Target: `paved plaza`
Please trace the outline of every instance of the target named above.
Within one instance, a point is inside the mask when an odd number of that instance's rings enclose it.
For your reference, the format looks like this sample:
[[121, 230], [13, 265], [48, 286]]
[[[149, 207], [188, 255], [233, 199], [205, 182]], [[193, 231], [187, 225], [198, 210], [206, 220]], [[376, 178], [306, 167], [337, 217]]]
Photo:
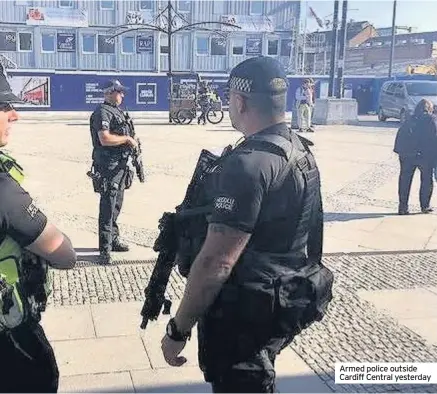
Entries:
[[[25, 185], [40, 207], [72, 240], [81, 261], [76, 269], [68, 271], [53, 271], [53, 295], [42, 322], [54, 346], [61, 374], [60, 392], [211, 392], [197, 367], [196, 337], [190, 341], [184, 353], [189, 364], [179, 369], [167, 366], [160, 351], [160, 343], [168, 317], [162, 317], [143, 331], [139, 328], [144, 285], [148, 282], [156, 255], [151, 248], [156, 237], [158, 220], [164, 211], [172, 211], [181, 201], [201, 149], [220, 149], [242, 137], [232, 129], [226, 116], [222, 125], [168, 126], [165, 114], [133, 114], [137, 132], [143, 143], [147, 180], [143, 185], [137, 181], [126, 193], [120, 223], [123, 236], [133, 247], [128, 254], [115, 254], [115, 262], [110, 266], [100, 266], [96, 261], [98, 243], [97, 236], [98, 198], [86, 174], [90, 166], [91, 144], [87, 114], [41, 114], [24, 113], [22, 121], [15, 125], [8, 150], [27, 171]], [[398, 122], [379, 123], [374, 117], [363, 117], [357, 126], [318, 126], [316, 133], [306, 135], [316, 144], [313, 149], [321, 171], [325, 214], [325, 229], [324, 261], [336, 274], [334, 299], [325, 319], [306, 330], [277, 359], [278, 389], [282, 392], [437, 392], [437, 385], [335, 385], [334, 380], [334, 363], [343, 361], [376, 362], [437, 362], [437, 216], [419, 214], [418, 191], [419, 177], [416, 173], [412, 188], [409, 216], [397, 216], [397, 192], [398, 160], [392, 150]], [[175, 271], [168, 291], [176, 306], [183, 293], [185, 283]], [[433, 196], [432, 205], [437, 207], [437, 197]]]

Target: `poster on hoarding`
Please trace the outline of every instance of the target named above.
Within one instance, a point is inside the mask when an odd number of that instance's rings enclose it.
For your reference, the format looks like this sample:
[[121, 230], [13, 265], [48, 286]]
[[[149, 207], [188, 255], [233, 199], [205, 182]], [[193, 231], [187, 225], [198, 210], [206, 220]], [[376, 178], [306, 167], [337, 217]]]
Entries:
[[157, 84], [155, 83], [137, 83], [136, 86], [136, 103], [139, 104], [156, 104], [157, 102]]
[[88, 104], [99, 104], [104, 102], [104, 97], [103, 88], [101, 87], [100, 86], [98, 82], [90, 82], [85, 84], [85, 103]]
[[12, 92], [25, 103], [15, 104], [18, 107], [51, 107], [50, 96], [50, 77], [40, 76], [11, 76], [7, 79], [10, 84]]

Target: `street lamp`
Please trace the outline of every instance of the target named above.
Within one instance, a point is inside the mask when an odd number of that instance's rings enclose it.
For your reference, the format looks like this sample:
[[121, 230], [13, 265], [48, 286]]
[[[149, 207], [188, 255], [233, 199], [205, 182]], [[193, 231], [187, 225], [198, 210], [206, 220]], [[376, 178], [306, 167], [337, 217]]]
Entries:
[[[241, 27], [232, 23], [215, 21], [210, 21], [190, 23], [185, 19], [185, 17], [176, 11], [173, 6], [171, 0], [168, 0], [167, 5], [154, 19], [155, 24], [144, 23], [140, 12], [128, 23], [117, 27], [116, 29], [122, 29], [122, 31], [115, 33], [110, 38], [114, 38], [125, 33], [135, 31], [158, 31], [167, 34], [168, 42], [168, 66], [169, 88], [168, 92], [169, 108], [169, 121], [171, 124], [172, 120], [170, 110], [170, 103], [172, 90], [172, 85], [173, 81], [172, 76], [172, 36], [177, 33], [183, 31], [190, 31], [198, 29], [204, 31], [212, 31], [219, 35], [226, 37], [227, 36], [216, 29], [209, 29], [204, 26], [215, 25], [225, 26], [237, 29], [241, 29]], [[177, 28], [176, 17], [186, 23]], [[161, 23], [160, 19], [165, 21], [165, 23]]]
[[392, 76], [392, 72], [394, 57], [395, 38], [396, 28], [396, 14], [397, 2], [398, 1], [394, 0], [393, 3], [392, 25], [392, 30], [391, 47], [391, 51], [390, 55], [389, 66], [388, 77], [391, 78]]

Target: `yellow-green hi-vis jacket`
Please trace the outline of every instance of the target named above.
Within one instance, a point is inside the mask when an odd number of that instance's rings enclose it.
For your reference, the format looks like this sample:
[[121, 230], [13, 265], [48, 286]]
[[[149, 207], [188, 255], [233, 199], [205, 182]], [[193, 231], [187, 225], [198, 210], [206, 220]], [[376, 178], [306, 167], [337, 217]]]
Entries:
[[[32, 316], [39, 315], [40, 309], [40, 302], [37, 302], [35, 295], [30, 293], [27, 287], [29, 285], [28, 281], [31, 276], [27, 265], [23, 260], [24, 251], [18, 243], [13, 240], [10, 236], [6, 236], [0, 244], [0, 332], [16, 327]], [[24, 179], [24, 175], [22, 167], [10, 156], [0, 151], [0, 173], [6, 173], [20, 185]], [[40, 284], [46, 291], [46, 296], [48, 296], [50, 290], [49, 275], [46, 274], [44, 282]], [[48, 267], [42, 267], [46, 273]]]

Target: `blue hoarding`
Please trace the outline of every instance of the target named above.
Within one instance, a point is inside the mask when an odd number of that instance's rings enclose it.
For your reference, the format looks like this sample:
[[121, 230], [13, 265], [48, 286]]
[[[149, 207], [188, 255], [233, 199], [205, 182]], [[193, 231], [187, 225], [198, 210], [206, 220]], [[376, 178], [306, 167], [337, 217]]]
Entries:
[[[128, 75], [121, 73], [117, 73], [105, 75], [97, 74], [50, 72], [21, 72], [17, 70], [10, 70], [11, 76], [22, 76], [36, 80], [40, 77], [45, 77], [49, 82], [47, 96], [49, 100], [43, 110], [60, 111], [93, 111], [96, 105], [103, 101], [103, 94], [102, 87], [109, 79], [117, 79], [130, 89], [124, 97], [124, 103], [131, 111], [168, 111], [168, 78], [165, 74], [147, 75]], [[367, 94], [365, 107], [361, 105], [363, 113], [376, 110], [380, 86], [384, 79], [378, 79], [362, 76], [364, 77], [345, 77], [345, 83], [355, 98], [363, 96], [363, 91]], [[224, 107], [227, 103], [224, 96], [224, 92], [228, 76], [220, 74], [221, 75], [201, 75], [201, 79], [210, 81], [212, 88], [216, 89], [221, 97]], [[288, 101], [287, 106], [290, 112], [295, 101], [294, 96], [296, 90], [306, 76], [289, 77]], [[181, 73], [181, 75], [175, 76], [173, 81], [187, 83], [196, 81], [196, 75], [189, 73]], [[31, 91], [33, 95], [28, 106], [19, 109], [42, 111], [41, 105], [30, 105], [37, 99], [36, 94], [40, 91]], [[328, 77], [314, 77], [316, 84], [318, 95], [320, 94], [320, 82], [327, 83]], [[16, 94], [23, 93], [17, 90]]]

